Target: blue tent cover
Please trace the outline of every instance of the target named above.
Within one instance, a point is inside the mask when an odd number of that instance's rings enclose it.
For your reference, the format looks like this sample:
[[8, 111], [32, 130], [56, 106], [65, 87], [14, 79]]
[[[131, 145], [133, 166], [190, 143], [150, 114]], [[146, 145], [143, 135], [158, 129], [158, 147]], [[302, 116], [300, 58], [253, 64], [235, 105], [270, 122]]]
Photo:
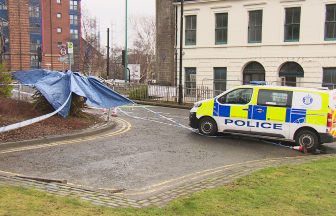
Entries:
[[[52, 106], [56, 110], [62, 106], [67, 100], [70, 94], [73, 93], [86, 99], [87, 106], [100, 108], [112, 108], [134, 103], [134, 102], [112, 90], [94, 77], [87, 77], [83, 76], [79, 73], [75, 73], [70, 71], [63, 73], [65, 72], [50, 71], [42, 69], [36, 70], [14, 72], [13, 77], [21, 83], [27, 85], [33, 85], [47, 100]], [[69, 115], [71, 104], [71, 98], [67, 104], [58, 114], [65, 118]]]

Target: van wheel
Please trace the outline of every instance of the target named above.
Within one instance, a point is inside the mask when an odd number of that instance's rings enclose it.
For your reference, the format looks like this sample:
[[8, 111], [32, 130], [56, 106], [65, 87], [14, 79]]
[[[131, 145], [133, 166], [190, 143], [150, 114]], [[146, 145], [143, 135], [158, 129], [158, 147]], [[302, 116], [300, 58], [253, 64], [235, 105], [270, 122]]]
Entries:
[[319, 140], [316, 134], [313, 132], [309, 130], [301, 130], [296, 136], [295, 141], [297, 145], [304, 146], [306, 147], [308, 152], [315, 152], [315, 151], [319, 146]]
[[218, 132], [217, 125], [216, 121], [213, 119], [209, 117], [205, 117], [200, 120], [199, 127], [199, 132], [203, 134], [208, 136], [212, 136], [216, 134]]

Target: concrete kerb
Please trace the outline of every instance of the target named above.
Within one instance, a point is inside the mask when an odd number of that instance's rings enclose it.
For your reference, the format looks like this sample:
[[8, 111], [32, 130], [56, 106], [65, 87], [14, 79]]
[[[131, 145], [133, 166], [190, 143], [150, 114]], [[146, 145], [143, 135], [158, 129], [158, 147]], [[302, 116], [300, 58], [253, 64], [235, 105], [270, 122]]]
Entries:
[[182, 185], [163, 191], [159, 191], [158, 193], [139, 196], [131, 196], [126, 193], [114, 193], [104, 190], [98, 190], [94, 188], [89, 188], [84, 186], [58, 183], [48, 183], [39, 181], [32, 179], [25, 179], [14, 174], [10, 175], [0, 172], [0, 184], [18, 186], [36, 189], [42, 191], [63, 197], [69, 196], [87, 201], [95, 205], [99, 205], [116, 208], [123, 208], [128, 207], [139, 208], [151, 206], [155, 206], [162, 207], [174, 199], [181, 197], [185, 197], [202, 190], [214, 188], [228, 184], [236, 179], [254, 172], [261, 169], [269, 167], [276, 167], [291, 164], [300, 164], [326, 158], [335, 158], [335, 155], [312, 155], [312, 156], [281, 158], [274, 158], [266, 159], [260, 163], [261, 162], [252, 163], [253, 161], [248, 162], [237, 167], [233, 164], [232, 168], [236, 171], [232, 172], [227, 172], [218, 173], [214, 176], [209, 176], [208, 178], [200, 180], [188, 182]]
[[3, 150], [14, 148], [29, 146], [33, 145], [46, 144], [54, 142], [65, 141], [80, 138], [89, 137], [94, 135], [101, 134], [114, 129], [117, 125], [118, 124], [114, 121], [109, 121], [111, 122], [106, 122], [102, 124], [94, 125], [98, 127], [93, 127], [77, 132], [69, 134], [63, 135], [54, 136], [23, 141], [13, 142], [8, 142], [0, 143], [0, 148]]

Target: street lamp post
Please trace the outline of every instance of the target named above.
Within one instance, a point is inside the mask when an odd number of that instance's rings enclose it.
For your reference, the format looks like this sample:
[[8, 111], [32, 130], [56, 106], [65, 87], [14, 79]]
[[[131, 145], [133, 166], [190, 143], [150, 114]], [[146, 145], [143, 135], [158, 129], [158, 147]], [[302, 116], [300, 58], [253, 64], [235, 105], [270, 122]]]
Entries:
[[125, 83], [127, 83], [127, 77], [128, 69], [127, 71], [128, 65], [128, 0], [125, 0], [125, 63], [124, 67], [125, 79]]
[[184, 20], [184, 0], [181, 0], [181, 15], [180, 20], [181, 18], [180, 27], [180, 63], [179, 80], [179, 94], [178, 103], [181, 104], [183, 103], [183, 93], [182, 84], [182, 80], [183, 58], [183, 32], [184, 26], [183, 28]]

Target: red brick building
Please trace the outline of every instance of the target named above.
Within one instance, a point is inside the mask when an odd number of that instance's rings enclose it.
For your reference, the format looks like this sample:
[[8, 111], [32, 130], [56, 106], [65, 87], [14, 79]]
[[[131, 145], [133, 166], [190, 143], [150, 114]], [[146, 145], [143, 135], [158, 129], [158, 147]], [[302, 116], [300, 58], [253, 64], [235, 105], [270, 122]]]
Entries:
[[[66, 59], [60, 59], [60, 47], [68, 42], [73, 42], [75, 52], [73, 60], [72, 71], [79, 71], [80, 52], [81, 24], [81, 0], [0, 0], [0, 32], [3, 43], [3, 52], [2, 57], [8, 69], [12, 71], [19, 70], [26, 70], [40, 67], [52, 70], [64, 70], [69, 69], [69, 65]], [[42, 52], [42, 63], [40, 64], [38, 60], [38, 51], [40, 48]]]

